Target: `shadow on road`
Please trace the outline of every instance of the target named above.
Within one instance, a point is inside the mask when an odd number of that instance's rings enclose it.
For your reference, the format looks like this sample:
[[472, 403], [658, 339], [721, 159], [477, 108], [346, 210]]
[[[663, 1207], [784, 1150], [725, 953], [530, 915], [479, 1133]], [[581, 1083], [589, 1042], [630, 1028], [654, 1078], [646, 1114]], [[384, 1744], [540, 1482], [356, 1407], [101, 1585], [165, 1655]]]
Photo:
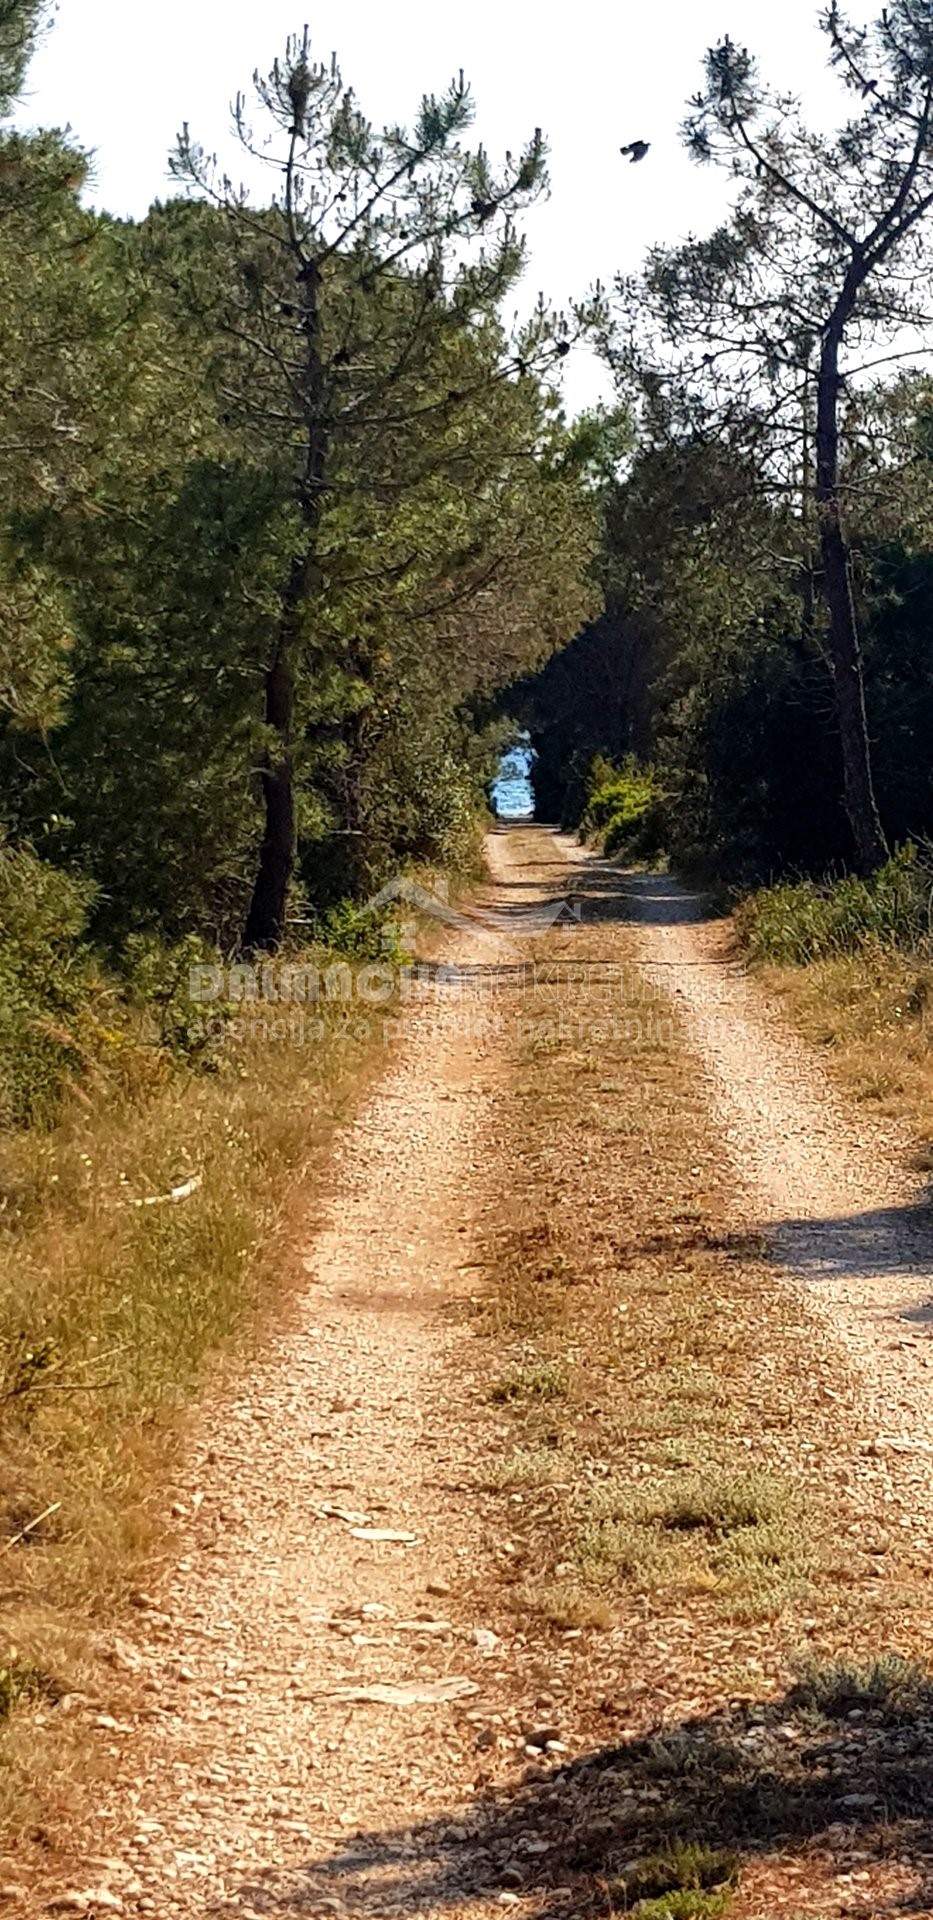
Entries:
[[[816, 1856], [821, 1874], [850, 1871], [855, 1854], [861, 1866], [929, 1849], [933, 1780], [933, 1683], [919, 1671], [889, 1659], [866, 1671], [824, 1668], [775, 1701], [738, 1706], [595, 1751], [567, 1765], [540, 1766], [522, 1784], [403, 1831], [359, 1833], [339, 1852], [321, 1855], [286, 1873], [272, 1869], [250, 1878], [224, 1912], [278, 1915], [341, 1913], [364, 1916], [441, 1913], [496, 1902], [504, 1888], [534, 1894], [536, 1917], [620, 1912], [641, 1897], [664, 1895], [679, 1874], [710, 1884], [770, 1856]], [[884, 1903], [886, 1913], [929, 1913], [933, 1878]]]
[[[907, 1279], [929, 1274], [933, 1239], [933, 1208], [927, 1196], [919, 1202], [844, 1216], [784, 1220], [770, 1231], [776, 1256], [806, 1280], [902, 1275]], [[926, 1302], [896, 1316], [900, 1318], [933, 1323], [933, 1302]]]

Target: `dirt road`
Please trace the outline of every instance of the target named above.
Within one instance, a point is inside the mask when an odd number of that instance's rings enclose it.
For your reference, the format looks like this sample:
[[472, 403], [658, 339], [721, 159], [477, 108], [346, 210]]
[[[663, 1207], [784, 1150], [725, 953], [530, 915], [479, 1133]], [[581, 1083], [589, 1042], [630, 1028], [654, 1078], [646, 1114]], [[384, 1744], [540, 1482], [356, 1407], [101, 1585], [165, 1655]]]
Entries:
[[707, 1082], [710, 1111], [734, 1165], [749, 1219], [766, 1231], [774, 1255], [798, 1281], [861, 1369], [865, 1395], [881, 1430], [933, 1453], [933, 1403], [928, 1330], [933, 1321], [933, 1222], [926, 1193], [908, 1171], [910, 1143], [895, 1129], [854, 1113], [834, 1090], [813, 1051], [794, 1035], [730, 951], [727, 931], [705, 916], [702, 899], [667, 876], [629, 875], [620, 882], [625, 909], [638, 926], [637, 961], [659, 990], [675, 1001], [685, 1037]]
[[666, 880], [625, 878], [542, 830], [518, 829], [491, 838], [492, 884], [479, 901], [491, 920], [448, 931], [440, 960], [461, 970], [386, 1032], [386, 1073], [340, 1144], [324, 1223], [307, 1238], [303, 1284], [286, 1328], [198, 1418], [184, 1483], [166, 1493], [182, 1538], [152, 1597], [139, 1595], [138, 1629], [114, 1645], [123, 1693], [94, 1723], [111, 1760], [73, 1883], [34, 1887], [35, 1910], [137, 1913], [182, 1920], [211, 1915], [445, 1915], [574, 1912], [573, 1888], [535, 1888], [534, 1862], [546, 1845], [534, 1825], [490, 1826], [482, 1809], [485, 1791], [559, 1761], [573, 1741], [572, 1672], [584, 1655], [579, 1630], [540, 1638], [504, 1614], [498, 1585], [515, 1547], [483, 1495], [500, 1428], [466, 1309], [487, 1281], [488, 1233], [508, 1212], [521, 1115], [515, 1091], [523, 1021], [529, 1013], [528, 954], [573, 953], [574, 930], [559, 922], [548, 936], [528, 908], [559, 907], [570, 882], [604, 935], [588, 965], [637, 964], [649, 986], [676, 1003], [715, 1122], [732, 1156], [743, 1215], [774, 1231], [779, 1258], [817, 1306], [822, 1327], [859, 1366], [872, 1417], [889, 1433], [933, 1450], [925, 1331], [932, 1268], [896, 1142], [850, 1122], [813, 1061], [720, 950], [721, 933], [695, 921], [696, 903]]

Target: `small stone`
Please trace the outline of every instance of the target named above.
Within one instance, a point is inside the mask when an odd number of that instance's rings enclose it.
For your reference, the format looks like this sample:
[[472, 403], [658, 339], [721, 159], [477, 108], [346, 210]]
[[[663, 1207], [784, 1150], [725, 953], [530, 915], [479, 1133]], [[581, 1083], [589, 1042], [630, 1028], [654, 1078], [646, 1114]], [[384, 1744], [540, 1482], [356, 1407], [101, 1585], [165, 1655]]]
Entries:
[[22, 1904], [26, 1899], [25, 1889], [13, 1883], [0, 1883], [0, 1904]]
[[88, 1894], [73, 1890], [64, 1892], [51, 1900], [47, 1905], [46, 1911], [50, 1913], [71, 1913], [84, 1914], [89, 1911], [90, 1901]]
[[116, 1635], [104, 1652], [104, 1657], [108, 1664], [122, 1671], [138, 1671], [144, 1664], [142, 1657], [130, 1643]]
[[508, 1863], [500, 1871], [499, 1878], [502, 1886], [507, 1889], [521, 1888], [524, 1884], [524, 1874], [520, 1866], [515, 1863]]
[[429, 1595], [437, 1597], [444, 1597], [450, 1594], [451, 1590], [449, 1583], [438, 1577], [432, 1577], [426, 1584], [426, 1591]]
[[533, 1751], [544, 1751], [550, 1743], [559, 1742], [560, 1738], [560, 1730], [552, 1726], [539, 1729], [527, 1731], [525, 1735], [527, 1743], [526, 1752], [529, 1748]]
[[473, 1629], [472, 1639], [474, 1643], [483, 1655], [487, 1657], [495, 1653], [501, 1645], [500, 1637], [489, 1628], [480, 1626]]

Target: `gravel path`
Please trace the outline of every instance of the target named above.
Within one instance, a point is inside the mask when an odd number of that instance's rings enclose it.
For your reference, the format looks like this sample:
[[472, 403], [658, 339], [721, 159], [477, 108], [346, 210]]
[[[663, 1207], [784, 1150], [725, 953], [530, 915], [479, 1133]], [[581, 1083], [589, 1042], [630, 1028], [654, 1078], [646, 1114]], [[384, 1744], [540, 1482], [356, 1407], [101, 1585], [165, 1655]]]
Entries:
[[[147, 1705], [99, 1728], [119, 1756], [84, 1877], [41, 1910], [138, 1913], [176, 1920], [208, 1915], [456, 1914], [468, 1878], [472, 1912], [500, 1911], [501, 1861], [463, 1851], [472, 1834], [470, 1799], [509, 1657], [473, 1602], [497, 1546], [482, 1541], [469, 1495], [489, 1411], [486, 1384], [472, 1381], [470, 1339], [448, 1308], [476, 1284], [473, 1234], [498, 1201], [500, 1043], [485, 1007], [440, 988], [389, 1038], [385, 1075], [337, 1150], [329, 1221], [305, 1250], [306, 1284], [287, 1331], [198, 1420], [185, 1483], [166, 1496], [183, 1531], [181, 1556], [156, 1599], [140, 1594], [140, 1631], [115, 1651]], [[499, 934], [445, 932], [442, 959], [475, 967], [478, 987], [506, 950]]]
[[[501, 984], [522, 985], [503, 909], [555, 896], [571, 868], [585, 897], [596, 886], [611, 918], [638, 921], [638, 959], [649, 991], [674, 998], [731, 1152], [749, 1213], [772, 1231], [778, 1251], [859, 1363], [882, 1438], [933, 1453], [927, 1330], [933, 1262], [919, 1199], [895, 1172], [899, 1142], [875, 1129], [853, 1126], [810, 1055], [722, 950], [721, 930], [699, 918], [699, 901], [666, 879], [625, 876], [541, 831], [494, 836], [489, 927], [447, 930], [441, 958], [471, 968], [478, 999], [440, 990], [391, 1037], [383, 1079], [341, 1141], [326, 1225], [310, 1239], [290, 1325], [197, 1418], [184, 1482], [166, 1495], [182, 1531], [181, 1553], [156, 1598], [139, 1595], [139, 1632], [113, 1645], [113, 1663], [126, 1675], [127, 1707], [96, 1722], [114, 1760], [81, 1878], [71, 1889], [42, 1888], [38, 1911], [144, 1914], [163, 1920], [206, 1920], [206, 1916], [449, 1916], [541, 1911], [522, 1890], [523, 1859], [541, 1849], [532, 1830], [496, 1850], [473, 1796], [504, 1777], [496, 1753], [516, 1780], [536, 1750], [528, 1728], [551, 1713], [574, 1647], [551, 1653], [543, 1670], [521, 1632], [489, 1627], [482, 1596], [511, 1545], [487, 1535], [477, 1489], [485, 1450], [495, 1443], [494, 1417], [459, 1305], [476, 1285], [485, 1228], [502, 1210], [512, 1126], [509, 1023], [521, 1008], [520, 990], [503, 1012]], [[499, 1003], [481, 990], [498, 975]]]
[[751, 1220], [765, 1230], [776, 1257], [797, 1278], [858, 1365], [880, 1434], [933, 1455], [933, 1386], [930, 1339], [933, 1322], [933, 1220], [927, 1195], [904, 1171], [909, 1144], [895, 1127], [852, 1115], [827, 1078], [818, 1059], [731, 955], [723, 923], [707, 918], [701, 897], [667, 876], [623, 874], [583, 854], [583, 870], [600, 873], [619, 901], [619, 912], [639, 925], [639, 963], [652, 991], [672, 999], [708, 1087], [710, 1109], [727, 1144]]

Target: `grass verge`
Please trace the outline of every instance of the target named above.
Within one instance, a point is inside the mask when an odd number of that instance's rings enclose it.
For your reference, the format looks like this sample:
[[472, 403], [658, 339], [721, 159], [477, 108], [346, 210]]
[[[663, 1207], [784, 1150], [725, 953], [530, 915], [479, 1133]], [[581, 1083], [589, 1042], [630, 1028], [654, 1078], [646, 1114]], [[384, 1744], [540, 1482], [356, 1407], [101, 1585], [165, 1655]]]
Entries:
[[55, 1131], [3, 1135], [0, 1156], [0, 1823], [11, 1836], [59, 1820], [80, 1791], [85, 1758], [49, 1702], [75, 1689], [94, 1694], [94, 1648], [101, 1628], [144, 1572], [170, 1527], [165, 1489], [189, 1404], [211, 1361], [259, 1335], [263, 1310], [282, 1301], [298, 1275], [298, 1233], [335, 1128], [349, 1109], [380, 1050], [347, 1006], [330, 1002], [302, 1044], [245, 1020], [211, 1076], [157, 1065], [136, 1090], [126, 1086], [95, 1105], [77, 1101]]
[[733, 918], [737, 939], [765, 987], [780, 997], [790, 1017], [808, 1040], [822, 1050], [831, 1071], [860, 1104], [903, 1123], [918, 1138], [917, 1168], [933, 1168], [933, 947], [930, 850], [907, 845], [870, 880], [849, 877], [823, 883], [803, 882], [764, 889], [743, 901]]
[[804, 1037], [820, 1050], [831, 1073], [862, 1107], [903, 1123], [918, 1141], [914, 1165], [921, 1171], [933, 1168], [933, 965], [887, 949], [867, 949], [855, 956], [842, 956], [805, 965], [782, 967], [764, 965], [757, 970], [763, 988], [777, 996]]

